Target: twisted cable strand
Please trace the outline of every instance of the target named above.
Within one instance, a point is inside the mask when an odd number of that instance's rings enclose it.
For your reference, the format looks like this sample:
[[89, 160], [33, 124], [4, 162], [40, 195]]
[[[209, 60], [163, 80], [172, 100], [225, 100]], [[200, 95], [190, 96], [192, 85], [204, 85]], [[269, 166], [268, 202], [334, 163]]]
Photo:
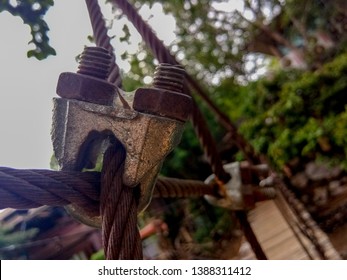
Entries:
[[101, 190], [100, 209], [102, 220], [102, 227], [103, 241], [106, 259], [142, 259], [142, 246], [139, 232], [137, 226], [137, 212], [139, 193], [138, 187], [132, 188], [123, 185], [122, 178], [124, 170], [124, 163], [126, 155], [125, 149], [119, 141], [108, 149], [105, 154], [101, 179]]
[[106, 25], [99, 5], [97, 0], [85, 0], [88, 10], [96, 43], [97, 46], [102, 47], [108, 50], [113, 56], [109, 74], [108, 81], [114, 84], [121, 89], [122, 84], [119, 66], [117, 65], [114, 52], [114, 48], [111, 44], [111, 39], [108, 35]]
[[[317, 231], [318, 227], [311, 217], [311, 216], [307, 211], [303, 205], [287, 187], [283, 183], [279, 183], [278, 187], [282, 194], [285, 199], [292, 208], [297, 217], [304, 227], [304, 232], [314, 245], [318, 253], [322, 259], [328, 259], [326, 253], [325, 245], [321, 243], [321, 239], [317, 237]], [[278, 199], [277, 201], [280, 203]]]
[[255, 253], [258, 260], [267, 260], [267, 257], [260, 244], [258, 241], [256, 236], [249, 222], [248, 221], [247, 213], [244, 211], [236, 211], [235, 214], [239, 221], [244, 233], [247, 240], [250, 244], [252, 248]]
[[85, 209], [89, 213], [98, 213], [98, 193], [97, 182], [100, 177], [96, 174], [82, 174], [79, 172], [63, 172], [44, 170], [20, 170], [4, 167], [0, 167], [0, 208], [15, 208], [22, 209], [35, 208], [44, 205], [61, 206], [73, 203]]
[[193, 108], [192, 114], [191, 119], [192, 117], [192, 123], [195, 131], [204, 150], [204, 152], [209, 162], [213, 172], [219, 180], [225, 183], [229, 181], [230, 175], [224, 170], [221, 158], [217, 150], [216, 144], [209, 130], [208, 130], [206, 122], [202, 115], [201, 111], [199, 109], [196, 104]]
[[[21, 170], [4, 167], [0, 167], [0, 209], [7, 208], [26, 209], [35, 208], [44, 205], [59, 206], [63, 206], [74, 203], [83, 207], [84, 211], [93, 215], [99, 215], [100, 185], [100, 173], [94, 172], [76, 172], [41, 170]], [[157, 181], [153, 194], [154, 197], [172, 198], [193, 197], [201, 196], [206, 194], [215, 195], [216, 191], [214, 186], [205, 184], [201, 181], [179, 179], [160, 177]], [[319, 252], [322, 258], [328, 257], [325, 252], [327, 251], [326, 246], [317, 236], [315, 228], [317, 227], [308, 214], [302, 205], [284, 185], [280, 184], [280, 189], [284, 194], [292, 208], [296, 213], [305, 228], [306, 233]], [[53, 181], [54, 187], [48, 185]], [[44, 200], [49, 196], [49, 201]]]
[[230, 133], [230, 138], [233, 143], [241, 150], [249, 163], [256, 164], [262, 163], [254, 149], [239, 132], [235, 124], [230, 121], [229, 117], [220, 110], [212, 101], [208, 96], [204, 89], [200, 85], [193, 77], [187, 74], [186, 78], [191, 88], [193, 88], [206, 103], [210, 108], [214, 112], [217, 119]]
[[128, 18], [141, 35], [146, 44], [148, 45], [160, 63], [164, 63], [177, 64], [176, 60], [173, 57], [166, 49], [161, 40], [160, 41], [151, 28], [141, 17], [133, 6], [126, 0], [111, 0], [110, 2], [114, 5], [118, 6]]
[[[41, 170], [26, 170], [0, 167], [0, 208], [11, 208], [26, 209], [33, 208], [45, 205], [58, 206], [63, 206], [75, 203], [83, 206], [83, 209], [87, 211], [94, 208], [98, 208], [100, 197], [100, 181], [101, 175], [97, 172], [75, 172], [63, 171]], [[172, 178], [160, 177], [157, 181], [153, 193], [153, 197], [174, 198], [184, 198], [202, 196], [206, 194], [212, 195], [216, 193], [215, 187], [198, 180], [187, 180]], [[49, 197], [50, 201], [45, 201], [46, 197]], [[54, 185], [49, 185], [52, 181]], [[31, 175], [27, 178], [27, 174]]]

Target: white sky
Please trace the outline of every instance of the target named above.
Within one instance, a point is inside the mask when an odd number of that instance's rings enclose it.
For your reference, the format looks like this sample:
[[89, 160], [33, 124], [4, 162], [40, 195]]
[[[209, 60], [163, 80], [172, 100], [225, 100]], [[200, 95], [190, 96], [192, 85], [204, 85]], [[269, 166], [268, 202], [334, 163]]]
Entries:
[[[84, 45], [91, 45], [86, 36], [92, 34], [88, 15], [84, 0], [58, 0], [48, 12], [45, 18], [50, 28], [50, 42], [57, 52], [57, 56], [52, 56], [40, 62], [33, 58], [29, 59], [25, 56], [29, 49], [30, 33], [29, 29], [19, 17], [14, 17], [6, 12], [0, 13], [0, 157], [0, 166], [5, 166], [17, 168], [49, 168], [49, 163], [52, 152], [52, 148], [50, 136], [52, 109], [52, 98], [56, 96], [55, 91], [58, 77], [61, 72], [74, 71], [78, 68], [74, 58], [83, 50]], [[149, 23], [153, 24], [159, 37], [167, 43], [174, 41], [174, 34], [168, 31], [174, 29], [174, 19], [161, 15], [150, 19]], [[136, 50], [124, 44], [114, 45], [117, 50], [116, 54], [120, 55], [125, 49]], [[131, 27], [132, 40], [136, 46], [141, 37]], [[150, 12], [148, 7], [142, 7], [142, 14], [145, 19], [149, 19]], [[124, 21], [114, 23], [114, 28], [122, 29]], [[128, 70], [128, 65], [117, 60], [123, 69]], [[161, 7], [157, 5], [152, 8], [156, 13], [161, 11]], [[110, 11], [110, 7], [106, 7], [105, 12]]]

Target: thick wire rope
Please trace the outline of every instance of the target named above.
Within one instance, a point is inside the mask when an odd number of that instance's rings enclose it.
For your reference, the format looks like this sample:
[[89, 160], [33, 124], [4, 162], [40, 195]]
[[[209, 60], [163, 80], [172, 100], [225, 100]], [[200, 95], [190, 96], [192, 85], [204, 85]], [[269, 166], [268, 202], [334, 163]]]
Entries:
[[[318, 228], [317, 224], [313, 220], [308, 212], [304, 206], [286, 186], [281, 182], [278, 187], [286, 200], [291, 205], [293, 210], [297, 217], [304, 227], [304, 233], [308, 239], [310, 239], [312, 243], [316, 249], [322, 260], [323, 259], [328, 259], [326, 252], [327, 246], [321, 242], [321, 238], [318, 238], [316, 233]], [[280, 205], [281, 203], [280, 197], [275, 200], [277, 205]]]
[[70, 204], [74, 204], [86, 210], [86, 213], [92, 215], [98, 215], [99, 211], [99, 195], [100, 175], [96, 173], [84, 172], [74, 172], [43, 170], [21, 170], [4, 167], [0, 167], [0, 209], [6, 208], [27, 209], [34, 208], [45, 205], [54, 206], [64, 206]]
[[[117, 147], [110, 147], [105, 155], [101, 180], [101, 193], [100, 210], [102, 221], [102, 229], [104, 250], [106, 259], [142, 259], [142, 247], [139, 233], [137, 229], [137, 213], [138, 199], [135, 198], [134, 189], [127, 188], [122, 182], [122, 177], [124, 169], [124, 162], [126, 154], [125, 149], [118, 143]], [[107, 34], [107, 29], [99, 6], [97, 0], [86, 0], [94, 35], [96, 41], [96, 45], [105, 48], [114, 56], [112, 60], [108, 80], [112, 83], [121, 88], [121, 78], [119, 68], [115, 60], [114, 50], [110, 42], [110, 38]]]
[[110, 71], [108, 81], [114, 84], [121, 89], [122, 84], [119, 66], [117, 65], [114, 52], [114, 49], [111, 43], [111, 38], [107, 35], [108, 30], [105, 24], [105, 20], [104, 19], [99, 5], [97, 0], [85, 0], [87, 6], [92, 27], [94, 36], [95, 42], [97, 46], [102, 47], [108, 50], [113, 56], [112, 62], [110, 67]]
[[[6, 208], [27, 209], [34, 208], [45, 205], [54, 206], [65, 206], [69, 204], [75, 204], [81, 207], [85, 211], [94, 215], [99, 213], [100, 191], [100, 184], [101, 174], [98, 172], [59, 171], [28, 169], [16, 169], [5, 167], [0, 167], [0, 209]], [[205, 195], [214, 195], [218, 196], [218, 191], [217, 186], [208, 184], [197, 180], [187, 180], [163, 177], [159, 177], [154, 188], [153, 197], [170, 198], [180, 198], [199, 197]]]
[[142, 245], [137, 223], [138, 206], [140, 195], [140, 191], [139, 187], [135, 187], [131, 188], [123, 184], [124, 163], [126, 156], [126, 150], [117, 139], [114, 144], [109, 147], [104, 156], [103, 167], [101, 178], [100, 212], [102, 220], [102, 233], [105, 258], [109, 260], [120, 260], [143, 259], [142, 250]]
[[[44, 170], [25, 170], [0, 167], [0, 209], [6, 208], [27, 209], [38, 207], [45, 205], [56, 206], [65, 206], [73, 203], [82, 207], [83, 211], [93, 216], [99, 215], [100, 189], [100, 182], [101, 174], [97, 172], [75, 172]], [[156, 183], [153, 193], [153, 197], [170, 198], [183, 198], [200, 197], [207, 194], [218, 196], [218, 189], [216, 185], [210, 185], [198, 180], [185, 180], [173, 178], [159, 177]], [[315, 226], [311, 225], [310, 229], [306, 230], [308, 238], [312, 239], [313, 244], [318, 248], [322, 258], [326, 257], [330, 259], [330, 254], [326, 253], [329, 249], [329, 243], [313, 234], [312, 230]], [[306, 223], [312, 223], [307, 212], [302, 205], [296, 207], [301, 211], [296, 213], [303, 224], [303, 219], [307, 219]], [[291, 203], [301, 204], [293, 194], [286, 194], [291, 197]], [[337, 258], [335, 255], [331, 258]], [[265, 188], [259, 190], [267, 190]]]

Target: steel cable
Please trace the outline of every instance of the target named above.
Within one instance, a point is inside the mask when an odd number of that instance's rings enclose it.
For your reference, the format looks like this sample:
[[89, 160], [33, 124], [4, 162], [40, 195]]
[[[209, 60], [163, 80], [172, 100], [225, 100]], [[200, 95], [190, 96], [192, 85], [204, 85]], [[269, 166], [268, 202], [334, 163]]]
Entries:
[[117, 65], [114, 52], [114, 49], [111, 43], [111, 39], [106, 32], [108, 31], [99, 5], [97, 0], [85, 0], [87, 6], [92, 27], [95, 40], [97, 46], [102, 47], [108, 50], [113, 56], [112, 62], [110, 67], [110, 71], [108, 81], [114, 84], [121, 89], [122, 84], [119, 66]]
[[[0, 167], [0, 209], [6, 208], [27, 209], [34, 208], [45, 205], [56, 206], [64, 206], [73, 203], [83, 207], [83, 211], [92, 215], [99, 215], [100, 187], [100, 173], [96, 172], [75, 172], [44, 170], [23, 170], [4, 167]], [[184, 198], [199, 197], [206, 194], [213, 195], [218, 195], [218, 190], [215, 185], [208, 185], [196, 180], [188, 180], [159, 177], [154, 188], [153, 197], [172, 198]], [[315, 224], [298, 200], [287, 190], [282, 183], [280, 189], [285, 194], [300, 220], [305, 226], [308, 236], [311, 240], [323, 258], [328, 257], [325, 254], [327, 248], [316, 235]], [[292, 204], [298, 204], [295, 208]]]
[[191, 116], [194, 129], [204, 150], [205, 154], [212, 169], [212, 171], [216, 176], [220, 182], [227, 183], [230, 179], [230, 175], [224, 170], [223, 165], [214, 140], [208, 128], [205, 120], [202, 115], [201, 111], [199, 109], [196, 104], [193, 107], [192, 115]]
[[[281, 182], [277, 185], [286, 200], [293, 210], [299, 220], [304, 226], [304, 233], [310, 240], [313, 244], [321, 258], [322, 259], [328, 259], [326, 253], [326, 246], [321, 242], [320, 238], [318, 238], [316, 233], [318, 228], [317, 224], [312, 220], [311, 215], [307, 211], [304, 206], [286, 186]], [[275, 201], [280, 204], [281, 202], [278, 197]]]
[[126, 150], [120, 142], [116, 141], [105, 153], [101, 178], [101, 182], [100, 211], [102, 219], [102, 230], [104, 250], [106, 259], [111, 260], [121, 259], [125, 260], [130, 259], [143, 259], [141, 239], [137, 225], [137, 212], [140, 192], [138, 187], [131, 188], [123, 184], [122, 180], [124, 169], [124, 163], [126, 156]]
[[[29, 209], [45, 205], [56, 206], [65, 206], [69, 204], [76, 204], [82, 207], [86, 212], [94, 214], [98, 212], [100, 197], [100, 182], [101, 174], [98, 172], [78, 172], [26, 169], [16, 169], [5, 167], [0, 167], [0, 209], [6, 208]], [[205, 184], [203, 181], [178, 179], [174, 178], [159, 177], [156, 183], [153, 193], [153, 197], [172, 198], [185, 198], [202, 196], [206, 194], [211, 195], [217, 194], [216, 186]], [[48, 196], [49, 201], [45, 200]]]
[[75, 204], [84, 209], [92, 215], [99, 214], [99, 192], [98, 188], [100, 180], [100, 175], [96, 173], [64, 172], [45, 170], [21, 170], [4, 167], [0, 167], [0, 208], [11, 208], [24, 209], [35, 208], [43, 205], [58, 206], [64, 206], [68, 204]]

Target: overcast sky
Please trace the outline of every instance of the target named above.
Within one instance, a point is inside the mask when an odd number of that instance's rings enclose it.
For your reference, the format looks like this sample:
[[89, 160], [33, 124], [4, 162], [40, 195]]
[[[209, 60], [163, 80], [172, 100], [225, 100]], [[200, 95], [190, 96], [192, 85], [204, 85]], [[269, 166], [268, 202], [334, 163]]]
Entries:
[[[29, 49], [30, 33], [29, 27], [23, 24], [20, 18], [12, 16], [6, 12], [0, 13], [0, 132], [0, 166], [5, 166], [17, 168], [49, 168], [49, 161], [52, 154], [52, 148], [50, 136], [52, 109], [52, 99], [55, 95], [55, 90], [59, 73], [67, 71], [76, 71], [77, 67], [75, 58], [83, 49], [84, 45], [92, 45], [86, 38], [92, 33], [84, 0], [56, 0], [55, 5], [50, 9], [45, 18], [50, 28], [49, 36], [51, 45], [57, 50], [57, 56], [53, 56], [43, 61], [38, 61], [33, 58], [29, 59], [25, 56]], [[155, 28], [159, 37], [167, 43], [175, 39], [173, 33], [168, 32], [168, 28], [174, 29], [174, 19], [163, 16], [158, 5], [154, 7], [154, 12], [161, 15], [151, 18], [150, 22]], [[130, 30], [135, 47], [139, 41], [140, 37], [134, 30]], [[150, 12], [148, 7], [143, 7], [142, 12], [144, 19], [150, 19]], [[115, 45], [118, 50], [117, 55], [121, 54], [125, 49], [129, 49], [129, 45]], [[114, 29], [122, 29], [124, 22], [118, 22], [114, 24]], [[128, 70], [127, 64], [118, 61], [123, 69]], [[111, 8], [106, 6], [104, 10], [105, 14], [110, 14]], [[134, 46], [131, 50], [136, 51]]]

